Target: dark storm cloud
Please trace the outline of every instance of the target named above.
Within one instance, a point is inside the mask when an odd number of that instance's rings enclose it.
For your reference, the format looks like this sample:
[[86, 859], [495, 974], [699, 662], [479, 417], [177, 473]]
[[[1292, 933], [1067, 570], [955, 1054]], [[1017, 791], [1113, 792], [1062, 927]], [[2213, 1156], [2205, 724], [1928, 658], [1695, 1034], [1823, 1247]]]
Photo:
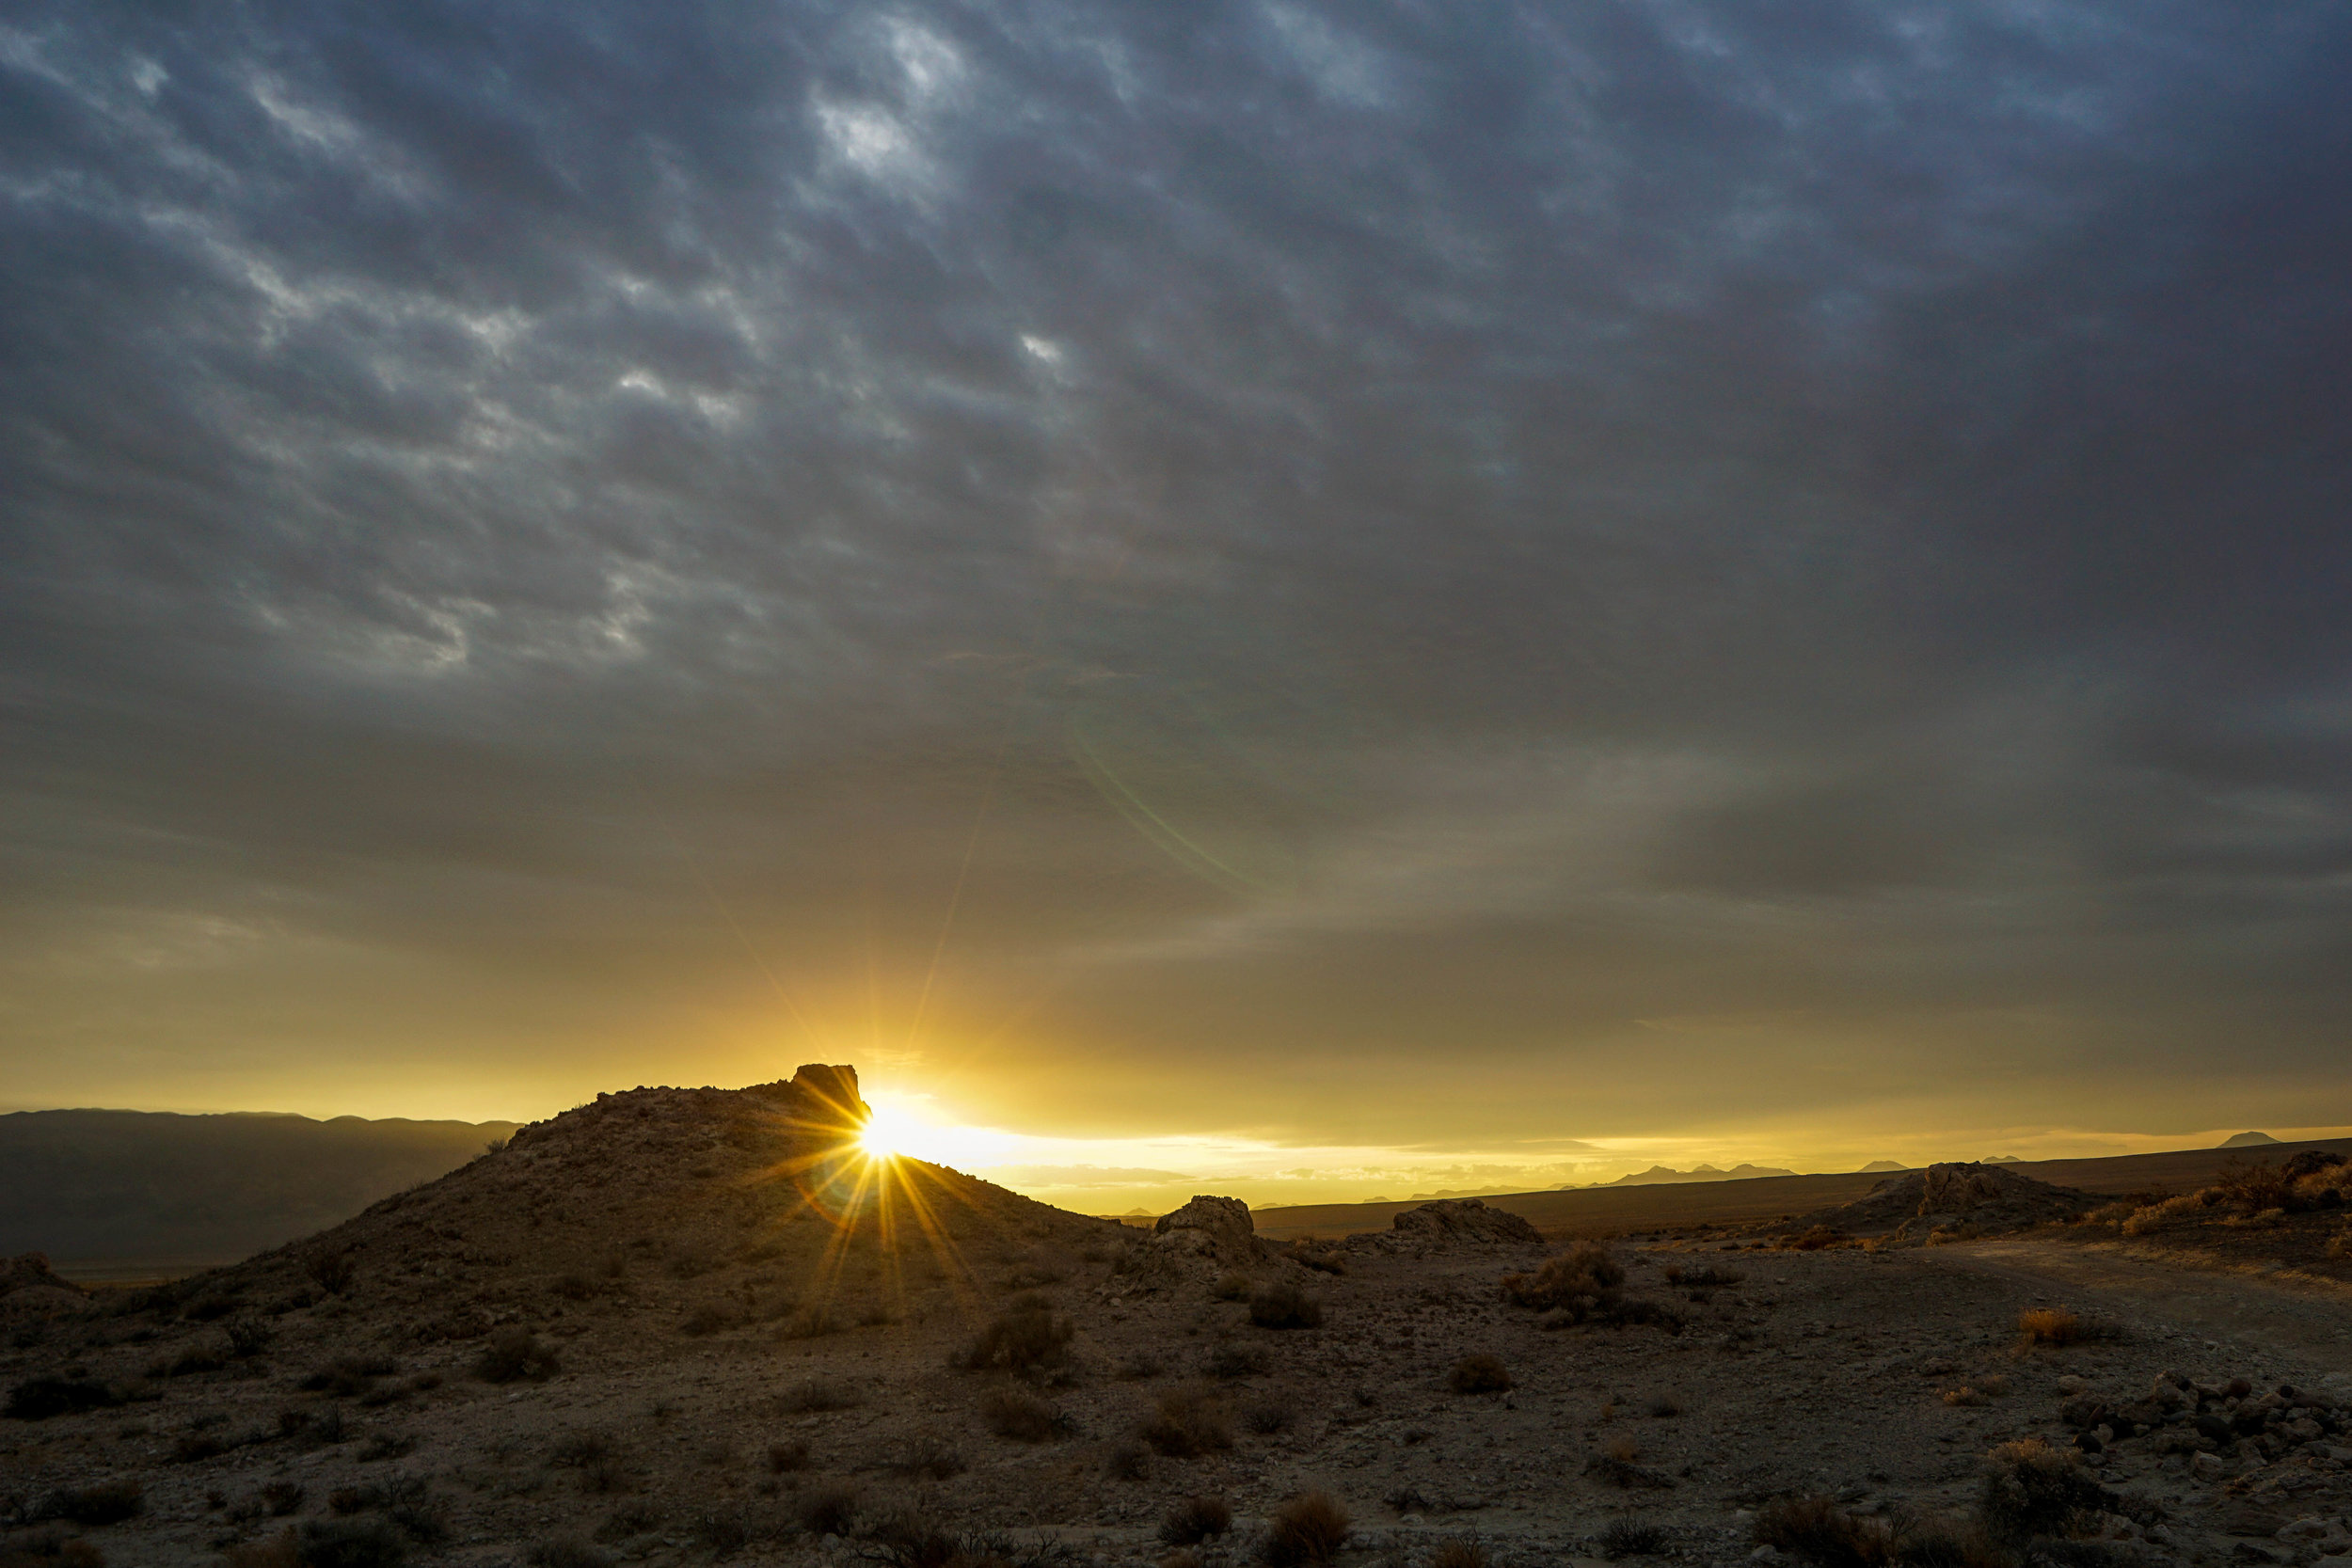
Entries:
[[[1409, 1142], [1449, 1114], [1518, 1136], [1949, 1093], [2026, 1117], [2127, 1057], [2147, 1068], [2117, 1114], [2185, 1125], [2227, 1086], [2291, 1082], [2344, 1037], [2352, 720], [2346, 626], [2352, 18], [2338, 7], [1773, 6], [19, 7], [0, 33], [0, 329], [8, 1032], [40, 1099], [425, 1067], [518, 1085], [724, 1074], [755, 1014], [800, 1008], [849, 1054], [906, 1050], [995, 1109]], [[1253, 1109], [1206, 1104], [1201, 1070], [1258, 1074]], [[1442, 1059], [1438, 1102], [1383, 1099]]]

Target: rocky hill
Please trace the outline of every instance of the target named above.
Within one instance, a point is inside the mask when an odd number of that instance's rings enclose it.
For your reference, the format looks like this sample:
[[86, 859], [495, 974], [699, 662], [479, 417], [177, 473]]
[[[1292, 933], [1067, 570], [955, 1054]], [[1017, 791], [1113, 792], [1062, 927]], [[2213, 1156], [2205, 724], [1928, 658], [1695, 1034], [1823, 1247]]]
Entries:
[[[803, 1066], [792, 1080], [738, 1089], [650, 1087], [600, 1095], [594, 1102], [517, 1130], [505, 1146], [434, 1180], [381, 1200], [343, 1225], [172, 1287], [167, 1296], [267, 1309], [333, 1296], [379, 1315], [391, 1310], [415, 1340], [475, 1338], [498, 1323], [564, 1314], [565, 1305], [625, 1291], [634, 1309], [702, 1313], [712, 1325], [800, 1307], [840, 1314], [886, 1311], [909, 1291], [952, 1287], [981, 1263], [1006, 1268], [1037, 1244], [1080, 1243], [1109, 1227], [922, 1161], [871, 1161], [855, 1143], [867, 1116], [851, 1067]], [[762, 1270], [775, 1282], [766, 1292], [744, 1282], [745, 1271]]]

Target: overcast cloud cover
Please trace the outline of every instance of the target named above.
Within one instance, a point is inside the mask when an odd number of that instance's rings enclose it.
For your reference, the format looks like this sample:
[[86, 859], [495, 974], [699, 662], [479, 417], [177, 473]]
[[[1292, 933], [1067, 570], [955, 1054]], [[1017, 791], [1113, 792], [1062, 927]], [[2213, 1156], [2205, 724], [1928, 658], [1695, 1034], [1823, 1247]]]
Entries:
[[1304, 1146], [1574, 1153], [1577, 1139], [1710, 1137], [1732, 1157], [1886, 1152], [1894, 1133], [2150, 1132], [2352, 1124], [2352, 9], [2338, 4], [76, 4], [0, 8], [0, 1096], [8, 1101], [527, 1117], [635, 1082], [747, 1082], [828, 1057], [975, 1121], [1073, 1137], [1213, 1132]]

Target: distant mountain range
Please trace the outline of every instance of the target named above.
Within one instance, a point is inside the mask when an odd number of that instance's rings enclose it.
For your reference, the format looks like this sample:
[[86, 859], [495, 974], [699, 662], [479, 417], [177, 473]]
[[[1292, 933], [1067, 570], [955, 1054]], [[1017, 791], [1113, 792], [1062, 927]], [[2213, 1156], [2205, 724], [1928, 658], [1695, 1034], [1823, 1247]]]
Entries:
[[0, 1115], [0, 1256], [38, 1250], [63, 1263], [209, 1265], [232, 1260], [339, 1224], [386, 1196], [448, 1173], [513, 1132], [517, 1124], [339, 1117], [325, 1121], [276, 1114], [184, 1115], [103, 1110], [55, 1110]]
[[2248, 1131], [2229, 1137], [2217, 1147], [2224, 1148], [2250, 1148], [2278, 1144], [2280, 1140], [2258, 1131]]
[[1658, 1184], [1715, 1181], [1793, 1176], [1796, 1172], [1783, 1167], [1764, 1167], [1743, 1163], [1726, 1171], [1703, 1163], [1687, 1172], [1655, 1164], [1646, 1171], [1624, 1176], [1612, 1182], [1597, 1184], [1614, 1187]]

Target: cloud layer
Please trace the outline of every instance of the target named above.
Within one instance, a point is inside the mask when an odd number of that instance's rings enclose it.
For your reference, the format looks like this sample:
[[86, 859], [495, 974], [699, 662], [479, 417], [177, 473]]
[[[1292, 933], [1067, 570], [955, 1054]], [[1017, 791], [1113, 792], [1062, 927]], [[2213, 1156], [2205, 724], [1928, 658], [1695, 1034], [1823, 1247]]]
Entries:
[[1779, 6], [38, 6], [0, 26], [0, 1064], [21, 1101], [524, 1115], [618, 1083], [769, 1078], [806, 1056], [856, 1060], [999, 1127], [1456, 1149], [1693, 1129], [2080, 1126], [2352, 1123], [2339, 1059], [2352, 1008], [2352, 19], [2335, 5]]

